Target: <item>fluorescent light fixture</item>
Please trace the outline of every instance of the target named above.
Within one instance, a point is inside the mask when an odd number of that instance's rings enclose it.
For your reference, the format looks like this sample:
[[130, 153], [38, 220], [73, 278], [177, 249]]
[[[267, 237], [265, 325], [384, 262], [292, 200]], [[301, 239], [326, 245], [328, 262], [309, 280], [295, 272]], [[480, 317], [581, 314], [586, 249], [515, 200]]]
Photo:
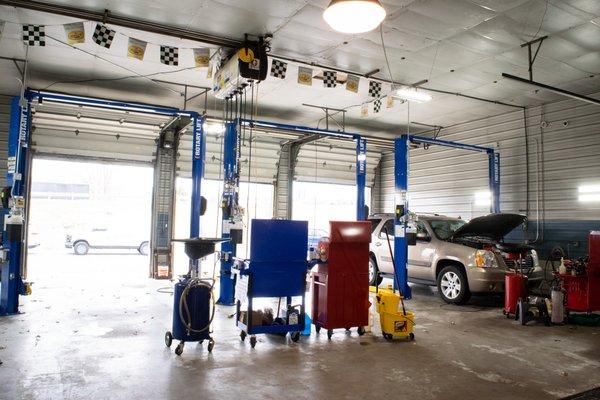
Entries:
[[342, 33], [356, 34], [371, 31], [379, 26], [386, 16], [386, 12], [378, 0], [332, 0], [323, 13], [323, 17], [332, 29]]
[[225, 131], [225, 127], [223, 123], [211, 122], [205, 122], [203, 126], [204, 132], [208, 134], [223, 134]]
[[474, 196], [475, 200], [475, 205], [478, 206], [490, 206], [491, 204], [491, 193], [488, 191], [483, 191], [479, 192], [476, 192]]
[[401, 87], [395, 91], [394, 97], [398, 97], [404, 100], [419, 103], [423, 103], [432, 100], [432, 97], [428, 94], [422, 91], [417, 91], [417, 88], [404, 86], [405, 87]]
[[579, 196], [579, 202], [600, 202], [600, 185], [596, 184], [591, 185], [583, 185], [578, 188]]

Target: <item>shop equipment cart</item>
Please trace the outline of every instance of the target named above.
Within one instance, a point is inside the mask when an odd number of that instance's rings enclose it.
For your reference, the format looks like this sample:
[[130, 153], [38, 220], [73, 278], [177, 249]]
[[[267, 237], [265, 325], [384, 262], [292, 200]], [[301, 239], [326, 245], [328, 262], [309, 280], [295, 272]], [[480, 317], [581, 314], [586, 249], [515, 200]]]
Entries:
[[[292, 341], [297, 342], [305, 326], [305, 298], [307, 263], [308, 223], [304, 221], [253, 219], [251, 223], [250, 246], [250, 260], [236, 260], [232, 272], [235, 276], [236, 282], [235, 294], [236, 302], [236, 324], [241, 331], [240, 337], [243, 342], [249, 334], [252, 348], [256, 345], [256, 334], [290, 334]], [[258, 298], [271, 298], [286, 299], [284, 312], [280, 315], [278, 306], [276, 317], [270, 323], [261, 318], [260, 310], [254, 310], [254, 300]], [[301, 297], [301, 304], [292, 304], [292, 297]]]
[[371, 221], [354, 221], [350, 222], [336, 221], [331, 221], [326, 262], [318, 262], [316, 271], [311, 273], [312, 305], [312, 318], [317, 334], [322, 328], [327, 329], [328, 338], [331, 339], [334, 329], [357, 327], [359, 335], [363, 335], [365, 331], [364, 327], [368, 325], [369, 299], [369, 281], [368, 276], [369, 254], [369, 246], [371, 239]]

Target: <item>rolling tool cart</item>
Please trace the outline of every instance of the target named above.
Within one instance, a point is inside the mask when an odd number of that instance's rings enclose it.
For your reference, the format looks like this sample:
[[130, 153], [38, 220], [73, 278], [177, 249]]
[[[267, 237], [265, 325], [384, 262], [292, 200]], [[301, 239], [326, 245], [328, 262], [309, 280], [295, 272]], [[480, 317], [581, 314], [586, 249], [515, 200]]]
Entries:
[[[305, 326], [305, 296], [307, 265], [306, 257], [308, 238], [308, 223], [303, 221], [253, 219], [251, 225], [250, 260], [237, 259], [232, 271], [236, 276], [235, 296], [236, 300], [236, 324], [241, 331], [240, 337], [243, 342], [249, 334], [252, 348], [256, 345], [256, 334], [290, 334], [292, 341], [297, 342]], [[258, 298], [271, 298], [286, 299], [284, 311], [281, 315], [279, 305], [275, 315], [268, 316], [260, 310], [254, 309], [254, 301]], [[292, 305], [292, 297], [301, 297], [301, 304]]]
[[319, 245], [319, 249], [326, 248], [323, 244], [327, 244], [326, 257], [322, 253], [320, 260], [316, 262], [317, 268], [311, 275], [312, 301], [312, 320], [318, 334], [321, 328], [327, 329], [328, 339], [332, 337], [333, 329], [344, 328], [349, 331], [351, 327], [358, 327], [358, 334], [363, 335], [368, 324], [369, 296], [369, 280], [368, 275], [369, 253], [369, 244], [371, 240], [371, 221], [346, 222], [330, 221], [330, 237], [327, 242]]
[[[175, 350], [176, 355], [182, 355], [185, 342], [201, 342], [208, 340], [208, 351], [211, 352], [214, 346], [214, 341], [210, 335], [210, 327], [214, 314], [214, 299], [212, 291], [214, 283], [214, 279], [206, 279], [198, 278], [198, 271], [194, 268], [190, 268], [188, 275], [181, 277], [179, 282], [175, 284], [172, 331], [167, 331], [165, 335], [165, 343], [167, 347], [171, 347], [173, 339], [180, 341]], [[191, 260], [197, 260], [214, 252], [216, 243], [228, 240], [226, 239], [191, 238], [193, 239], [172, 240], [176, 242], [183, 242], [185, 246], [185, 252]]]
[[588, 251], [589, 256], [585, 259], [571, 262], [567, 272], [556, 274], [565, 294], [567, 312], [580, 312], [591, 313], [596, 311], [600, 311], [600, 231], [591, 231], [587, 240], [589, 244]]

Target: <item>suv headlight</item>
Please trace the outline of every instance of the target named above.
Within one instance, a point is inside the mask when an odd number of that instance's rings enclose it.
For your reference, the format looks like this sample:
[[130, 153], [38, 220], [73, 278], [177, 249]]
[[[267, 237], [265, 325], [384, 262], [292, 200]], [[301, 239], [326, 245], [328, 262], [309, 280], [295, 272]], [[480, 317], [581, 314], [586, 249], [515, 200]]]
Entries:
[[494, 253], [490, 251], [486, 250], [477, 250], [475, 253], [475, 263], [477, 267], [484, 268], [496, 268], [498, 265]]

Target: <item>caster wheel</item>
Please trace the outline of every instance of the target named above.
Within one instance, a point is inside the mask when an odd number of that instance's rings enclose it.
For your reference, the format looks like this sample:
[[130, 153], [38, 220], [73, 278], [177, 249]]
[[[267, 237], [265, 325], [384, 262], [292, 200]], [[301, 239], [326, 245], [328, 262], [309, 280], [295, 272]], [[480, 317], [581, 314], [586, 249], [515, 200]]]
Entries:
[[257, 341], [256, 337], [255, 336], [251, 336], [250, 339], [250, 343], [252, 348], [255, 348]]
[[357, 332], [359, 336], [361, 336], [365, 334], [365, 328], [361, 326], [359, 328], [358, 326]]
[[244, 342], [247, 336], [247, 333], [245, 331], [241, 331], [240, 334], [240, 338], [242, 342]]
[[212, 352], [215, 343], [213, 339], [211, 339], [213, 338], [209, 339], [208, 348], [207, 348], [209, 353]]
[[183, 352], [184, 346], [184, 342], [180, 342], [175, 349], [175, 354], [179, 356], [181, 356]]
[[165, 339], [164, 337], [166, 347], [171, 347], [173, 339], [172, 333], [169, 331], [168, 330], [165, 334]]
[[383, 337], [387, 340], [390, 341], [394, 338], [393, 337], [391, 334], [383, 333]]
[[290, 337], [293, 342], [298, 342], [300, 338], [300, 332], [292, 332], [291, 334], [290, 332]]
[[409, 336], [409, 340], [412, 341], [413, 341], [415, 337], [414, 333], [410, 333]]
[[333, 329], [332, 331], [331, 329], [327, 331], [327, 336], [329, 340], [331, 340], [333, 333]]
[[319, 325], [315, 325], [315, 330], [317, 334], [319, 334], [321, 330], [321, 326]]

